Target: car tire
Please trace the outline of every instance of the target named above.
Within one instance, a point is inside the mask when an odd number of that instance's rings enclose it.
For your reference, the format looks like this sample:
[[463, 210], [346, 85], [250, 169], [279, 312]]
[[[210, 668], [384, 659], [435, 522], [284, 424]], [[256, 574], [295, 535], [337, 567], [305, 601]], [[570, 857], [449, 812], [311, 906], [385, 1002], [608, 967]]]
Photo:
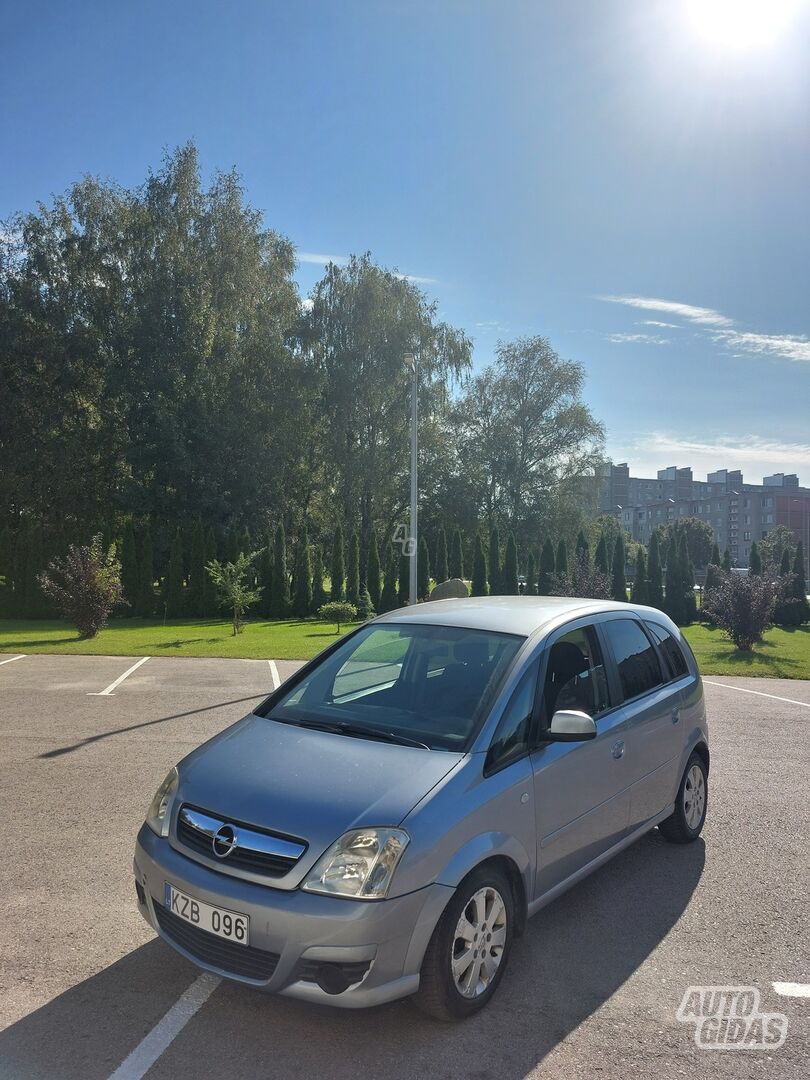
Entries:
[[507, 966], [514, 931], [515, 907], [512, 888], [506, 876], [496, 867], [484, 866], [473, 871], [460, 883], [437, 925], [427, 948], [421, 969], [419, 989], [413, 1000], [419, 1009], [433, 1018], [449, 1022], [462, 1020], [476, 1013], [486, 1005], [495, 993]]
[[685, 844], [695, 841], [702, 831], [705, 820], [708, 803], [708, 776], [704, 759], [694, 751], [688, 760], [677, 794], [674, 812], [657, 826], [665, 839], [673, 843]]

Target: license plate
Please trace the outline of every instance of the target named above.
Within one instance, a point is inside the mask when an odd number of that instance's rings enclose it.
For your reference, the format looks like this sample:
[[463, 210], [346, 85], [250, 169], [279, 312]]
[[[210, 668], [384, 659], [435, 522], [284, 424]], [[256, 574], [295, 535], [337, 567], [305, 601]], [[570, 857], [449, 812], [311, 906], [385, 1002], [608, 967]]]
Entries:
[[180, 918], [201, 929], [232, 942], [247, 946], [249, 942], [249, 916], [210, 905], [181, 892], [169, 882], [165, 882], [164, 906]]

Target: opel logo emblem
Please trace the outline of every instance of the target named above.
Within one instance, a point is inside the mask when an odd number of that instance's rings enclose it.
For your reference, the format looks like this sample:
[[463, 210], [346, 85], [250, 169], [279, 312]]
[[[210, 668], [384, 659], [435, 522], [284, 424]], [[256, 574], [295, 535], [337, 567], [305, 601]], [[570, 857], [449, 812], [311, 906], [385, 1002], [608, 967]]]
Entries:
[[236, 831], [232, 825], [224, 824], [217, 831], [214, 835], [212, 843], [213, 851], [216, 857], [223, 859], [229, 856], [238, 845], [238, 841]]

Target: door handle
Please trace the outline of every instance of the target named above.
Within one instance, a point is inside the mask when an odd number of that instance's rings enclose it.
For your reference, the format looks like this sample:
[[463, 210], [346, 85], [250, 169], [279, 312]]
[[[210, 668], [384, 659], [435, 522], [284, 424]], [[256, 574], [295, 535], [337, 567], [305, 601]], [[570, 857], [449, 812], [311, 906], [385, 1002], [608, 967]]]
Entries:
[[615, 759], [618, 759], [622, 757], [624, 753], [624, 740], [617, 740], [612, 746], [612, 754]]
[[673, 724], [678, 724], [680, 717], [680, 709], [676, 706], [672, 711], [672, 715], [671, 719]]

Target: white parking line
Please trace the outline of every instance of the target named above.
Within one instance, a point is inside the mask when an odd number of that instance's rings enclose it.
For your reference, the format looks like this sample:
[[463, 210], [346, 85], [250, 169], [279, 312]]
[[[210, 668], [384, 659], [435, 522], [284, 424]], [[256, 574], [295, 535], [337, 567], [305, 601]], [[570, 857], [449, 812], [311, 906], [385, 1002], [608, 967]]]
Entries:
[[274, 660], [268, 660], [273, 686], [272, 687], [273, 691], [280, 686], [281, 682], [276, 664]]
[[106, 688], [100, 692], [88, 692], [88, 696], [112, 696], [112, 692], [131, 674], [138, 668], [151, 658], [147, 656], [140, 659]]
[[745, 693], [794, 704], [806, 708], [810, 708], [810, 703], [800, 701], [767, 693], [738, 687], [731, 684], [714, 682], [703, 678], [703, 683], [708, 685], [717, 686]]
[[19, 654], [21, 655], [14, 656], [1, 661], [0, 662], [0, 666], [20, 659], [25, 658], [26, 654]]
[[810, 984], [806, 984], [786, 982], [773, 982], [772, 985], [777, 994], [784, 996], [806, 998], [810, 998]]
[[180, 1032], [207, 1000], [220, 983], [221, 978], [205, 973], [198, 977], [169, 1010], [152, 1030], [127, 1057], [108, 1080], [140, 1080], [165, 1051]]

